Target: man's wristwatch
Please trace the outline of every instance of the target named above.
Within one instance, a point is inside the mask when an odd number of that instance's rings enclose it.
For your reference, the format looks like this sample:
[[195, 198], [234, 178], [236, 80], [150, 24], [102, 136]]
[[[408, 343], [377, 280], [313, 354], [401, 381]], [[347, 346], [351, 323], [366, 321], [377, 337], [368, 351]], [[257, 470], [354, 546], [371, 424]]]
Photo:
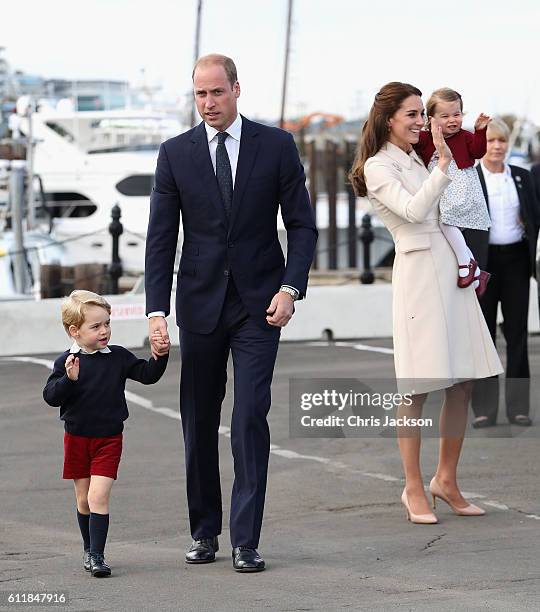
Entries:
[[280, 291], [283, 292], [287, 293], [292, 297], [293, 301], [294, 301], [298, 300], [300, 296], [299, 291], [292, 287], [287, 285], [283, 285], [280, 287]]

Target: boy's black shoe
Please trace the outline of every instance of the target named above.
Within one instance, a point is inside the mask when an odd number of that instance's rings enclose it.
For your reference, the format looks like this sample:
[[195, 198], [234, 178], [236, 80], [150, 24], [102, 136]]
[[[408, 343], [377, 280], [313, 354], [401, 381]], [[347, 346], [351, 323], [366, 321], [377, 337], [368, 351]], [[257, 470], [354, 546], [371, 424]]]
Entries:
[[83, 566], [86, 571], [91, 571], [90, 555], [90, 551], [84, 551], [83, 560]]
[[111, 570], [109, 566], [105, 563], [103, 554], [95, 553], [90, 553], [90, 570], [93, 577], [105, 577], [111, 575]]
[[186, 563], [191, 563], [195, 564], [208, 563], [215, 561], [215, 554], [219, 549], [218, 540], [217, 536], [212, 538], [205, 538], [197, 540], [194, 540], [191, 546], [187, 552], [185, 558]]
[[238, 572], [259, 572], [265, 570], [265, 561], [259, 554], [256, 549], [241, 546], [233, 548], [232, 554], [233, 566], [234, 570]]

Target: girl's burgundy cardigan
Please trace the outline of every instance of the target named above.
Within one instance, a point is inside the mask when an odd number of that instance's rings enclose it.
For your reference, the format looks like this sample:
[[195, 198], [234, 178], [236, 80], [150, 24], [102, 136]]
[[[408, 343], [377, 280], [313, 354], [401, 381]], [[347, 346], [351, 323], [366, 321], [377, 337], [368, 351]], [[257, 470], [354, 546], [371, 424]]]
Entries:
[[[486, 134], [487, 128], [476, 130], [474, 134], [466, 130], [461, 129], [458, 133], [445, 139], [447, 144], [452, 152], [455, 162], [459, 169], [462, 169], [474, 166], [475, 160], [483, 157], [486, 152]], [[433, 142], [431, 131], [421, 131], [418, 144], [414, 145], [414, 149], [420, 156], [427, 167], [435, 150]]]

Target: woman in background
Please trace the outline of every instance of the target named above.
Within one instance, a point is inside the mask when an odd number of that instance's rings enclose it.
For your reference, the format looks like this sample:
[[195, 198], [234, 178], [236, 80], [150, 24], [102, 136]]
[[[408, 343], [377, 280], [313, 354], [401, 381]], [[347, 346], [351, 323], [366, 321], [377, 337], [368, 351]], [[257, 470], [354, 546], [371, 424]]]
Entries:
[[[510, 130], [501, 119], [493, 119], [487, 127], [487, 150], [476, 170], [490, 213], [492, 224], [489, 231], [469, 229], [464, 230], [464, 236], [479, 265], [493, 276], [485, 294], [479, 301], [494, 342], [497, 334], [497, 312], [500, 303], [504, 321], [501, 327], [506, 343], [506, 375], [504, 381], [504, 401], [508, 420], [511, 424], [530, 427], [530, 373], [528, 353], [528, 321], [530, 277], [535, 274], [537, 242], [540, 224], [540, 211], [529, 172], [517, 166], [507, 164], [505, 160], [509, 149]], [[499, 379], [480, 381], [475, 385], [472, 400], [472, 408], [475, 415], [472, 427], [481, 428], [496, 425], [499, 402]]]

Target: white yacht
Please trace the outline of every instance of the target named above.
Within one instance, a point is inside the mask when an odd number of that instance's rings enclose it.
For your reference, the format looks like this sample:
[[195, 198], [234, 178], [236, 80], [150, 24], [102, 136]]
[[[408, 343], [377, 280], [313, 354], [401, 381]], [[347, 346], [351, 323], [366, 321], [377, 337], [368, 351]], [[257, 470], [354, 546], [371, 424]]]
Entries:
[[[111, 237], [108, 231], [112, 207], [117, 203], [121, 209], [124, 232], [120, 239], [120, 254], [125, 271], [132, 273], [142, 272], [144, 265], [144, 249], [149, 209], [149, 201], [159, 144], [164, 140], [185, 130], [176, 117], [164, 113], [141, 110], [87, 111], [58, 110], [44, 107], [31, 115], [32, 135], [35, 142], [34, 155], [34, 173], [40, 178], [47, 207], [39, 209], [39, 218], [43, 226], [49, 226], [51, 238], [64, 244], [64, 265], [89, 262], [106, 263], [111, 262]], [[22, 117], [19, 130], [28, 137], [29, 129], [28, 118]], [[35, 198], [39, 202], [40, 196], [37, 192]]]

